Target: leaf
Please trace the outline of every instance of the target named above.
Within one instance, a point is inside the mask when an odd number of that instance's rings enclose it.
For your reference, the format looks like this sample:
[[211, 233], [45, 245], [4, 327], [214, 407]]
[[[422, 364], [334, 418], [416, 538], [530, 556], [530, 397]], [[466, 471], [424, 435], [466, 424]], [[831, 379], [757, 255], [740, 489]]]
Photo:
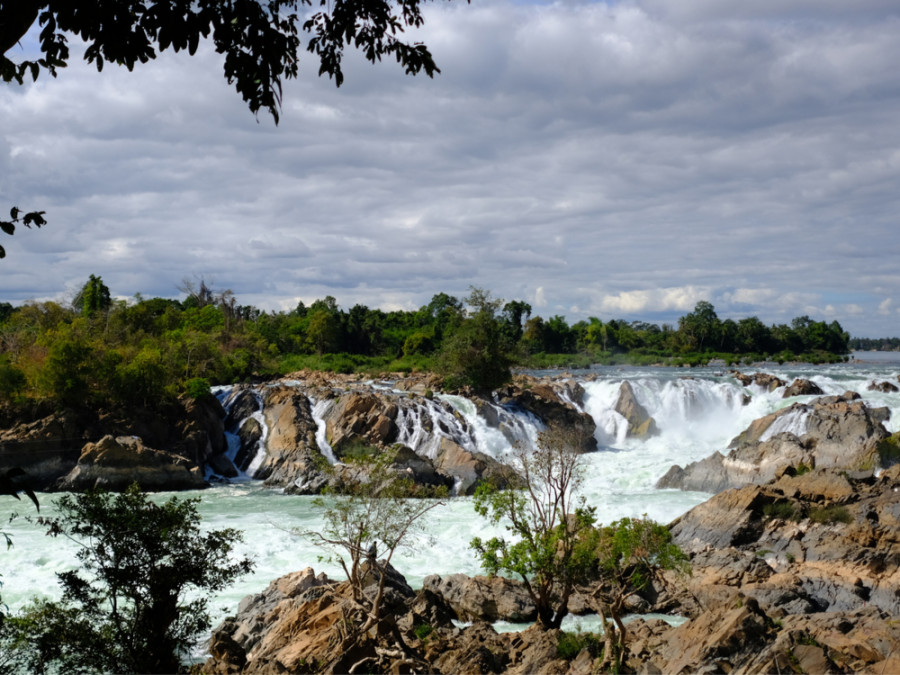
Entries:
[[0, 248], [0, 259], [6, 258], [5, 257], [6, 255], [5, 250], [1, 245]]
[[14, 221], [18, 219], [18, 215], [20, 211], [17, 206], [16, 208], [14, 205], [10, 211], [10, 215], [12, 220]]
[[13, 235], [15, 231], [15, 225], [11, 222], [4, 221], [0, 221], [0, 227], [6, 234]]

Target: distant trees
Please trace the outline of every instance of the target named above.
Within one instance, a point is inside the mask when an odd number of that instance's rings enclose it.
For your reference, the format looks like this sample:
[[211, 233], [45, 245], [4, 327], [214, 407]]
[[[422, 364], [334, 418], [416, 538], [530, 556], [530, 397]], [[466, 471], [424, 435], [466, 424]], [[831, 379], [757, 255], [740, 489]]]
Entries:
[[511, 377], [510, 367], [513, 361], [511, 355], [512, 344], [497, 313], [504, 301], [491, 298], [489, 292], [473, 287], [465, 301], [470, 308], [465, 317], [444, 341], [436, 360], [436, 370], [445, 377], [445, 383], [451, 387], [468, 386], [479, 392], [489, 392], [508, 382]]

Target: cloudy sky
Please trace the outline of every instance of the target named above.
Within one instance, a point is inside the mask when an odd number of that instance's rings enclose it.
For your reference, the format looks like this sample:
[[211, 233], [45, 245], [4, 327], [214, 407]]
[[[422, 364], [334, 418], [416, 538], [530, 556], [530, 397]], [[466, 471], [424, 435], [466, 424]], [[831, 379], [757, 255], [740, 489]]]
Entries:
[[[900, 5], [894, 0], [767, 0], [666, 0], [525, 2], [456, 0], [427, 6], [425, 28], [413, 36], [428, 43], [443, 73], [434, 79], [406, 77], [392, 62], [375, 66], [349, 58], [343, 87], [316, 78], [317, 64], [306, 57], [299, 79], [286, 85], [281, 124], [251, 114], [222, 76], [220, 58], [206, 47], [195, 56], [167, 54], [132, 73], [109, 66], [100, 74], [75, 58], [55, 81], [44, 73], [35, 85], [0, 87], [0, 205], [45, 209], [50, 225], [2, 237], [8, 258], [0, 262], [0, 302], [69, 298], [91, 274], [100, 274], [115, 296], [178, 297], [181, 280], [202, 278], [234, 291], [239, 302], [277, 310], [333, 294], [342, 307], [416, 308], [441, 291], [461, 296], [474, 284], [506, 299], [526, 299], [541, 316], [623, 318], [670, 322], [708, 299], [722, 318], [756, 315], [767, 322], [785, 322], [798, 315], [839, 322], [855, 336], [900, 335]], [[34, 41], [26, 39], [14, 59], [29, 55]]]

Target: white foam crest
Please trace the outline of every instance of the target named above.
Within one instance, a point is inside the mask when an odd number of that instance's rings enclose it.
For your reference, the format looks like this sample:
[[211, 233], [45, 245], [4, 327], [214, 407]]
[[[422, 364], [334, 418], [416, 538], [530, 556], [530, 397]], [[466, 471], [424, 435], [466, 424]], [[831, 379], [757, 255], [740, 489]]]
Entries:
[[470, 400], [464, 397], [453, 395], [439, 395], [440, 400], [445, 401], [465, 419], [474, 448], [479, 451], [501, 461], [506, 459], [516, 445], [520, 445], [526, 448], [536, 447], [538, 434], [545, 427], [536, 417], [527, 411], [508, 408], [488, 401], [483, 404], [491, 411], [491, 417], [497, 422], [493, 424], [480, 414], [477, 406]]
[[447, 438], [470, 452], [476, 449], [470, 430], [450, 410], [446, 410], [438, 400], [417, 397], [413, 399], [401, 399], [397, 419], [398, 430], [398, 442], [408, 446], [418, 454], [431, 459], [436, 459], [439, 452], [442, 438]]
[[311, 415], [316, 425], [316, 429], [315, 438], [319, 449], [321, 453], [329, 462], [333, 466], [337, 464], [338, 460], [327, 440], [327, 427], [324, 418], [334, 405], [333, 399], [323, 399], [315, 402], [311, 397], [309, 402], [312, 402]]

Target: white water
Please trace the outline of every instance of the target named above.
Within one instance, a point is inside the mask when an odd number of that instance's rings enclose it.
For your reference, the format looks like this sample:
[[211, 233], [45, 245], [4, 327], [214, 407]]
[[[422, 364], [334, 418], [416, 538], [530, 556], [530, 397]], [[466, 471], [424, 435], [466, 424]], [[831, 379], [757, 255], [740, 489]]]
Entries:
[[[666, 523], [708, 498], [707, 494], [654, 489], [653, 484], [674, 464], [684, 464], [704, 458], [716, 450], [725, 452], [729, 441], [755, 419], [807, 397], [780, 399], [782, 391], [766, 392], [757, 387], [744, 388], [721, 369], [600, 368], [590, 372], [599, 379], [583, 382], [586, 396], [582, 407], [597, 421], [600, 451], [585, 456], [586, 472], [584, 495], [597, 509], [600, 522], [644, 514]], [[215, 621], [235, 612], [239, 600], [248, 593], [258, 592], [279, 575], [309, 566], [340, 578], [340, 567], [319, 562], [321, 551], [290, 531], [315, 529], [320, 519], [310, 497], [290, 496], [262, 487], [259, 482], [249, 481], [176, 496], [199, 496], [204, 528], [234, 527], [243, 531], [245, 540], [237, 553], [251, 555], [256, 561], [255, 571], [216, 597], [211, 605]], [[539, 426], [525, 413], [494, 407], [500, 425], [489, 425], [469, 400], [444, 395], [434, 400], [401, 398], [401, 441], [433, 457], [442, 435], [464, 446], [502, 459], [516, 441], [533, 444]], [[46, 538], [43, 529], [20, 518], [5, 526], [10, 512], [35, 515], [31, 503], [0, 496], [0, 524], [13, 537], [14, 548], [0, 553], [3, 601], [16, 611], [32, 596], [57, 597], [55, 573], [72, 567], [75, 546], [66, 540]], [[473, 538], [502, 533], [475, 515], [469, 498], [455, 498], [429, 514], [428, 528], [432, 538], [400, 553], [393, 562], [416, 588], [426, 575], [461, 572], [472, 575], [481, 572], [467, 543]], [[764, 370], [789, 382], [798, 376], [812, 379], [827, 395], [857, 390], [871, 406], [888, 406], [893, 412], [887, 428], [896, 432], [900, 423], [900, 395], [866, 391], [871, 381], [897, 381], [900, 363], [865, 363], [849, 365], [812, 367], [771, 367]], [[639, 400], [656, 420], [661, 434], [646, 440], [625, 439], [621, 417], [612, 411], [621, 382], [629, 379]], [[52, 516], [57, 495], [41, 494], [42, 514]], [[313, 415], [318, 421], [326, 412], [315, 405]], [[749, 405], [741, 405], [745, 393], [753, 397]], [[801, 418], [784, 422], [802, 428]], [[576, 373], [575, 378], [582, 381], [587, 373]]]

